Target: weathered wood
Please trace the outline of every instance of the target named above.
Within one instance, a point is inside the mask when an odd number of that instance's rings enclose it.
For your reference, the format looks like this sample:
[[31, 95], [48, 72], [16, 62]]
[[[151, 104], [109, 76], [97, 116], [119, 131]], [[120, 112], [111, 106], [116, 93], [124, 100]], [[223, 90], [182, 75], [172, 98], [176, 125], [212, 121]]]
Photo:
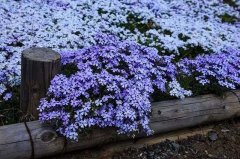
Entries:
[[[180, 100], [173, 100], [154, 103], [152, 105], [152, 116], [150, 122], [150, 126], [155, 132], [157, 134], [184, 128], [195, 126], [201, 124], [222, 120], [240, 116], [240, 104], [239, 100], [240, 94], [240, 89], [233, 92], [229, 92], [222, 98], [212, 95], [206, 95]], [[41, 124], [37, 121], [27, 123], [30, 130], [34, 145], [34, 152], [35, 158], [38, 158], [58, 154], [64, 152], [69, 152], [75, 150], [79, 150], [101, 145], [108, 143], [130, 139], [125, 136], [116, 135], [114, 129], [97, 129], [87, 136], [80, 136], [79, 142], [68, 142], [65, 145], [64, 138], [59, 136], [46, 124]], [[0, 127], [0, 153], [1, 159], [15, 159], [30, 158], [32, 151], [31, 143], [29, 139], [29, 136], [23, 123], [19, 123]], [[143, 137], [142, 135], [137, 137]]]
[[214, 130], [213, 127], [215, 126], [211, 125], [209, 126], [204, 126], [200, 128], [193, 128], [181, 130], [176, 131], [163, 134], [159, 134], [144, 138], [141, 138], [136, 140], [132, 140], [120, 141], [116, 143], [111, 143], [103, 145], [100, 147], [96, 147], [84, 150], [76, 151], [68, 153], [52, 156], [54, 157], [48, 157], [45, 159], [69, 159], [67, 158], [76, 159], [112, 159], [114, 155], [125, 150], [129, 148], [138, 148], [138, 149], [143, 147], [152, 145], [169, 140], [174, 141], [186, 139], [195, 135], [205, 135], [209, 132]]
[[34, 117], [37, 118], [38, 116], [37, 107], [39, 104], [39, 100], [46, 95], [47, 90], [50, 84], [51, 79], [60, 71], [60, 55], [56, 52], [50, 49], [46, 48], [29, 48], [31, 49], [24, 50], [22, 54], [21, 71], [21, 99], [20, 103], [21, 109], [22, 110], [24, 114], [30, 114]]

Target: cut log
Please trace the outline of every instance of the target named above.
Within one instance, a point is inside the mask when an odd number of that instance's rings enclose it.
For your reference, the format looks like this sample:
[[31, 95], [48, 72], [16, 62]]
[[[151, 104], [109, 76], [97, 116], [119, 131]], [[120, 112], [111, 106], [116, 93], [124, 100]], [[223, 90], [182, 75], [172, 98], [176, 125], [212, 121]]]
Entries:
[[[86, 136], [83, 135], [79, 137], [79, 142], [65, 142], [64, 138], [57, 135], [55, 131], [46, 124], [42, 124], [38, 121], [26, 122], [30, 132], [30, 136], [27, 130], [24, 123], [9, 125], [0, 127], [0, 153], [1, 159], [19, 159], [32, 158], [34, 153], [34, 158], [39, 158], [47, 156], [54, 155], [75, 150], [80, 150], [113, 142], [130, 139], [128, 137], [121, 135], [117, 135], [115, 130], [110, 128], [93, 130], [93, 132]], [[173, 100], [154, 103], [152, 105], [152, 116], [150, 122], [150, 126], [154, 131], [157, 134], [190, 127], [197, 126], [197, 125], [222, 120], [240, 116], [240, 90], [229, 92], [227, 92], [223, 98], [218, 97], [214, 95], [206, 95], [178, 100]], [[143, 135], [139, 135], [138, 138], [143, 137]], [[29, 139], [31, 134], [32, 141]]]
[[136, 140], [132, 140], [120, 141], [116, 143], [110, 143], [105, 145], [101, 145], [101, 147], [96, 147], [84, 150], [76, 151], [68, 153], [48, 157], [45, 159], [69, 159], [67, 158], [76, 159], [113, 159], [115, 154], [119, 153], [130, 148], [135, 148], [137, 149], [142, 148], [146, 146], [150, 146], [156, 144], [158, 144], [167, 140], [176, 141], [186, 139], [190, 137], [192, 137], [196, 135], [201, 135], [206, 136], [209, 132], [214, 130], [213, 127], [215, 126], [211, 125], [209, 126], [204, 126], [200, 128], [193, 128], [181, 130], [176, 131], [163, 134], [159, 134], [144, 138], [141, 138]]
[[28, 114], [32, 115], [36, 120], [38, 116], [37, 107], [39, 104], [40, 99], [44, 97], [50, 84], [50, 82], [54, 76], [58, 73], [59, 73], [60, 69], [61, 62], [60, 61], [60, 54], [50, 49], [46, 48], [29, 48], [31, 49], [24, 50], [22, 54], [21, 71], [21, 96], [20, 107], [24, 114]]

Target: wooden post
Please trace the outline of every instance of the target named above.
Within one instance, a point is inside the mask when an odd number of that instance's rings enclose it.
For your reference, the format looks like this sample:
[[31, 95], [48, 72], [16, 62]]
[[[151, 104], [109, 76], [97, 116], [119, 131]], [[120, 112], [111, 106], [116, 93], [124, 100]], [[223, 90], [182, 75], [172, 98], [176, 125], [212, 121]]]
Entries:
[[22, 54], [21, 71], [21, 93], [20, 102], [21, 110], [22, 110], [24, 114], [31, 114], [35, 119], [38, 117], [38, 113], [37, 108], [39, 104], [40, 99], [44, 97], [45, 96], [51, 81], [54, 76], [59, 73], [61, 64], [60, 58], [60, 54], [50, 49], [46, 48], [45, 48], [35, 47], [37, 48], [32, 48], [24, 50]]

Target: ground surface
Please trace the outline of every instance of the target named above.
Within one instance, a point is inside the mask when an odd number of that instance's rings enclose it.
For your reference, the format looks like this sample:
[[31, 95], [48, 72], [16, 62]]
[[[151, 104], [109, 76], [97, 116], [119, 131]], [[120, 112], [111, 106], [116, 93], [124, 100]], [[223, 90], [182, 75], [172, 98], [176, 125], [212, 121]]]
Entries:
[[[124, 143], [119, 146], [115, 144], [100, 147], [93, 150], [88, 150], [66, 154], [50, 158], [48, 159], [109, 159], [107, 158], [116, 159], [181, 159], [185, 158], [190, 159], [206, 159], [210, 158], [221, 159], [236, 159], [240, 158], [240, 119], [235, 120], [226, 121], [214, 124], [207, 128], [204, 133], [199, 133], [196, 135], [184, 139], [173, 141], [174, 137], [173, 136], [169, 137], [173, 140], [167, 140], [157, 143], [157, 139], [160, 141], [159, 137], [152, 138], [150, 142], [147, 140], [140, 142], [133, 143], [134, 147], [142, 147], [138, 148], [129, 147], [129, 143]], [[151, 144], [150, 146], [145, 146], [142, 144], [146, 141]]]
[[235, 159], [240, 158], [240, 122], [226, 122], [218, 124], [215, 128], [206, 135], [205, 136], [201, 135], [196, 135], [187, 139], [183, 140], [177, 141], [176, 142], [168, 140], [164, 142], [150, 146], [146, 146], [142, 148], [138, 149], [129, 149], [125, 151], [115, 155], [115, 158], [128, 159], [178, 159], [187, 158], [191, 159], [196, 158], [202, 159], [211, 158], [221, 159], [228, 158]]

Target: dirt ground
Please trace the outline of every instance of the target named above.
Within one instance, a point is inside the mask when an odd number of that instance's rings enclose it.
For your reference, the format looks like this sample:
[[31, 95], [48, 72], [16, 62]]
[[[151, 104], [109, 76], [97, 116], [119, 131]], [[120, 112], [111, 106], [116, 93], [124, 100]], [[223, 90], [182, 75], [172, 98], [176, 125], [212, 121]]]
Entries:
[[[163, 141], [158, 138], [152, 138], [151, 140], [144, 140], [140, 142], [132, 143], [130, 144], [126, 142], [119, 146], [117, 144], [113, 144], [106, 146], [105, 145], [91, 150], [78, 151], [49, 158], [50, 159], [240, 159], [240, 119], [233, 119], [235, 120], [221, 122], [210, 125], [211, 129], [209, 129], [204, 133], [197, 134], [193, 136], [178, 140], [168, 140], [168, 139]], [[143, 144], [147, 141], [152, 144]], [[177, 137], [172, 136], [172, 139]]]
[[233, 121], [226, 121], [218, 124], [214, 126], [213, 130], [207, 133], [207, 135], [196, 135], [187, 139], [175, 141], [165, 140], [167, 141], [150, 146], [144, 146], [143, 148], [137, 149], [129, 148], [124, 151], [114, 155], [114, 159], [181, 159], [185, 158], [190, 159], [205, 159], [209, 158], [216, 159], [240, 159], [240, 120], [235, 120]]

